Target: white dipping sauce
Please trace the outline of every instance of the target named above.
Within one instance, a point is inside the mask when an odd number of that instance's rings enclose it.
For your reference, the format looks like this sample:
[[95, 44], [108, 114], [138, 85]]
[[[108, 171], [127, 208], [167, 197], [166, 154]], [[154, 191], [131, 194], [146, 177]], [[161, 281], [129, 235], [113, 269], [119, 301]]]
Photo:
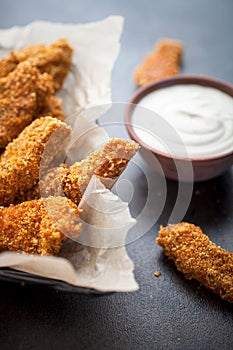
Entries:
[[142, 98], [136, 106], [132, 116], [132, 123], [134, 131], [142, 141], [151, 147], [163, 152], [172, 154], [174, 156], [189, 156], [195, 158], [203, 158], [207, 156], [213, 156], [225, 154], [233, 150], [233, 98], [225, 93], [217, 89], [199, 85], [185, 84], [163, 88], [155, 91]]

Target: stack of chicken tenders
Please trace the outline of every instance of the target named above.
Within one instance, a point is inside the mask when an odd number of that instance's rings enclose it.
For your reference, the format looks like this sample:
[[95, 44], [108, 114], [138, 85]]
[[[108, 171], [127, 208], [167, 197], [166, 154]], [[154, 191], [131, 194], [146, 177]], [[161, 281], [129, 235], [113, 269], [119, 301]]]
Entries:
[[49, 46], [41, 45], [35, 45], [10, 53], [4, 58], [0, 60], [0, 192], [0, 251], [8, 250], [22, 253], [46, 255], [58, 255], [63, 242], [67, 239], [67, 234], [78, 237], [82, 225], [80, 221], [78, 205], [93, 174], [99, 177], [106, 187], [110, 188], [125, 168], [138, 149], [136, 142], [112, 138], [101, 149], [90, 154], [87, 158], [68, 167], [64, 164], [60, 164], [59, 159], [67, 144], [72, 130], [65, 122], [66, 118], [63, 111], [62, 102], [55, 94], [61, 89], [72, 64], [72, 49], [66, 39], [62, 38]]

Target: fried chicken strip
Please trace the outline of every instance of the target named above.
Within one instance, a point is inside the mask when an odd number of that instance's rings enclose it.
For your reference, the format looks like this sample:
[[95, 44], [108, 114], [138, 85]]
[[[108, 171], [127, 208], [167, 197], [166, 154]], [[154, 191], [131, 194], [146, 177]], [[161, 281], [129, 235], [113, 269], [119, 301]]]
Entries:
[[[87, 158], [80, 162], [75, 163], [71, 167], [67, 168], [64, 165], [54, 169], [50, 169], [48, 173], [42, 179], [39, 184], [42, 197], [46, 197], [50, 195], [64, 195], [64, 194], [76, 204], [78, 205], [86, 188], [91, 179], [92, 175], [97, 175], [105, 186], [110, 189], [126, 167], [131, 158], [135, 155], [139, 147], [138, 144], [133, 141], [123, 140], [115, 138], [112, 138], [99, 150], [92, 152]], [[28, 199], [30, 199], [30, 195], [37, 195], [39, 191], [35, 189], [34, 193], [30, 193]]]
[[157, 239], [157, 244], [163, 247], [165, 255], [174, 261], [176, 266], [179, 271], [183, 272], [187, 279], [197, 279], [201, 284], [210, 289], [215, 293], [219, 294], [222, 298], [230, 302], [233, 302], [233, 253], [226, 250], [216, 245], [204, 234], [200, 228], [191, 224], [183, 222], [179, 224], [160, 228], [159, 235]]
[[29, 61], [33, 66], [37, 67], [40, 71], [42, 73], [46, 72], [52, 77], [54, 90], [55, 92], [59, 90], [62, 86], [65, 78], [71, 66], [72, 49], [65, 38], [62, 38], [54, 43], [48, 46], [42, 45], [31, 45], [23, 49], [17, 51], [13, 51], [9, 53], [6, 57], [0, 60], [0, 77], [5, 77], [11, 72], [15, 69], [20, 62]]
[[[7, 206], [16, 202], [17, 197], [30, 190], [38, 183], [40, 173], [46, 170], [49, 165], [53, 162], [54, 157], [62, 151], [63, 151], [68, 141], [71, 130], [68, 126], [55, 118], [49, 117], [44, 117], [34, 120], [29, 126], [25, 128], [19, 136], [8, 145], [0, 157], [0, 206]], [[43, 154], [43, 162], [40, 161]]]
[[50, 198], [36, 200], [22, 203], [16, 206], [12, 205], [8, 208], [0, 207], [0, 252], [7, 250], [23, 253], [46, 255], [56, 255], [58, 254], [62, 244], [67, 238], [66, 233], [78, 237], [81, 228], [81, 224], [79, 221], [79, 211], [76, 205], [66, 198], [64, 197], [48, 197]]
[[28, 125], [29, 125], [36, 115], [38, 110], [43, 106], [45, 97], [53, 92], [51, 78], [47, 74], [41, 75], [37, 69], [26, 62], [19, 65], [16, 70], [11, 73], [5, 78], [0, 80], [0, 147], [3, 148], [11, 141]]
[[41, 74], [38, 69], [27, 62], [23, 62], [17, 66], [17, 68], [5, 78], [0, 79], [0, 148], [3, 148], [11, 141], [28, 125], [40, 114], [51, 111], [56, 116], [63, 116], [62, 108], [59, 100], [56, 101], [57, 105], [56, 109], [53, 93], [52, 81], [50, 76], [47, 73]]
[[180, 42], [173, 40], [165, 39], [161, 39], [157, 44], [154, 52], [150, 53], [144, 60], [136, 69], [134, 73], [134, 81], [136, 85], [143, 86], [149, 83], [173, 76], [179, 73], [179, 66], [182, 56], [183, 46]]

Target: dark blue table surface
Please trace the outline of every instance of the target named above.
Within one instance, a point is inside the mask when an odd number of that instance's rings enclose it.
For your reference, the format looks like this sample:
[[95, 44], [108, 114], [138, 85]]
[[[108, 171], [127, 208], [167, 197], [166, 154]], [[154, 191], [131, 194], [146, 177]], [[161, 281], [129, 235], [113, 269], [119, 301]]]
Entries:
[[[164, 256], [160, 248], [154, 244], [160, 223], [165, 221], [169, 214], [177, 185], [171, 181], [167, 182], [168, 199], [162, 216], [144, 236], [127, 246], [128, 251], [135, 264], [135, 275], [141, 289], [133, 293], [118, 293], [96, 297], [58, 291], [37, 286], [24, 286], [0, 281], [0, 350], [13, 349], [126, 349], [233, 349], [233, 305], [225, 302], [194, 281], [187, 281]], [[180, 0], [167, 0], [123, 1], [105, 0], [94, 1], [86, 0], [52, 1], [0, 0], [0, 28], [8, 28], [14, 25], [24, 25], [36, 19], [76, 23], [100, 20], [110, 15], [123, 15], [125, 19], [121, 52], [114, 68], [112, 84], [114, 102], [126, 102], [135, 89], [132, 79], [132, 73], [135, 67], [160, 37], [178, 38], [184, 42], [185, 50], [182, 72], [213, 76], [233, 83], [233, 0], [198, 0], [194, 1]], [[206, 182], [195, 184], [192, 199], [184, 219], [200, 225], [212, 240], [233, 252], [233, 192], [232, 188], [233, 174], [232, 169], [221, 176]], [[146, 190], [143, 184], [138, 192], [138, 203]], [[155, 278], [153, 273], [158, 270], [162, 271], [161, 278]], [[135, 176], [139, 186], [143, 181], [138, 172]], [[120, 113], [116, 120], [121, 123], [124, 116]], [[125, 128], [121, 124], [119, 133], [125, 134]]]

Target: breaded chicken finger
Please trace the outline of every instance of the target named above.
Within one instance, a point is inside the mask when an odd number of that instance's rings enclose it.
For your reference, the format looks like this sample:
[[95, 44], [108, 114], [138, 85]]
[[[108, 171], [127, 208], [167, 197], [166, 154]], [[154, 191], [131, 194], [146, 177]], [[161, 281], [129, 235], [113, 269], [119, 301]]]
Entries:
[[75, 163], [69, 168], [63, 167], [52, 169], [49, 172], [40, 182], [41, 195], [45, 197], [49, 195], [60, 195], [64, 194], [75, 203], [79, 204], [83, 194], [91, 179], [92, 175], [97, 175], [107, 188], [111, 188], [117, 179], [126, 167], [131, 158], [135, 155], [139, 147], [138, 144], [133, 141], [124, 140], [112, 138], [99, 150], [92, 152], [87, 158], [80, 162]]
[[37, 117], [43, 107], [48, 96], [52, 95], [53, 91], [51, 77], [45, 73], [46, 74], [41, 75], [37, 68], [31, 66], [27, 61], [17, 66], [17, 69], [11, 73], [5, 78], [0, 80], [0, 148], [4, 147], [11, 141], [28, 125]]
[[222, 298], [230, 302], [233, 302], [233, 253], [213, 244], [208, 237], [204, 234], [200, 228], [191, 224], [185, 222], [178, 224], [160, 228], [159, 235], [157, 239], [157, 244], [163, 247], [165, 254], [174, 261], [179, 271], [183, 272], [187, 279], [195, 279], [215, 293], [219, 294]]
[[66, 38], [61, 38], [54, 43], [48, 46], [42, 44], [38, 45], [31, 45], [23, 49], [17, 51], [13, 51], [9, 53], [6, 57], [0, 60], [0, 77], [4, 77], [14, 70], [20, 62], [29, 61], [33, 66], [37, 67], [41, 73], [45, 72], [52, 76], [54, 90], [57, 91], [61, 88], [64, 80], [71, 66], [72, 50], [71, 46], [67, 42]]
[[79, 221], [79, 211], [76, 205], [66, 198], [64, 197], [49, 197], [46, 199], [41, 199], [22, 203], [16, 206], [12, 205], [8, 208], [0, 207], [0, 252], [8, 250], [23, 253], [46, 255], [56, 255], [58, 254], [62, 244], [67, 238], [66, 233], [78, 237], [81, 228], [81, 224]]
[[150, 53], [144, 60], [137, 68], [134, 73], [134, 81], [136, 85], [143, 86], [149, 83], [170, 77], [179, 73], [179, 66], [182, 56], [183, 46], [181, 42], [169, 39], [161, 39], [157, 44], [155, 48], [154, 52]]
[[[68, 140], [71, 130], [68, 126], [55, 118], [49, 117], [42, 117], [44, 118], [37, 119], [26, 128], [24, 130], [15, 140], [8, 144], [5, 150], [0, 157], [0, 206], [7, 206], [14, 203], [17, 197], [30, 190], [38, 183], [40, 173], [51, 163], [56, 155], [64, 149]], [[41, 167], [41, 160], [42, 154], [44, 158], [43, 163], [43, 167]]]

